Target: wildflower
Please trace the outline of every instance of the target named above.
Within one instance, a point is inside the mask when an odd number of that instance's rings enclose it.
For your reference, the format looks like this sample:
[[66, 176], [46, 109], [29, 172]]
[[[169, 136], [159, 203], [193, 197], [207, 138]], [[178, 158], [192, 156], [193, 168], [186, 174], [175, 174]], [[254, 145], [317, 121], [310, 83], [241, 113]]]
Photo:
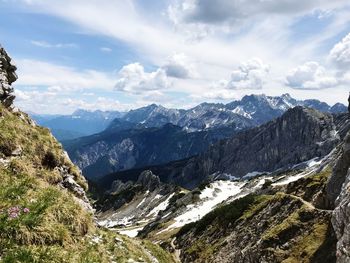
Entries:
[[25, 213], [29, 213], [30, 211], [30, 209], [26, 207], [23, 209], [24, 214]]
[[8, 214], [11, 215], [9, 214], [14, 213], [19, 214], [20, 212], [20, 208], [17, 206], [13, 206], [15, 207], [10, 207], [8, 210]]
[[9, 218], [12, 219], [16, 219], [19, 215], [19, 214], [15, 212], [11, 212], [10, 214], [9, 212]]

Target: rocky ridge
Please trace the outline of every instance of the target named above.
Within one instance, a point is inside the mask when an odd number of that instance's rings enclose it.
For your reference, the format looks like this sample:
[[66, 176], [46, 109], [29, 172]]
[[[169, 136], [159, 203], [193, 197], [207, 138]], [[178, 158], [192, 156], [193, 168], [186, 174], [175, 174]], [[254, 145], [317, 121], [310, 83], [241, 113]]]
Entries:
[[6, 107], [10, 107], [14, 101], [15, 97], [13, 93], [14, 90], [11, 85], [13, 82], [17, 80], [17, 76], [15, 72], [17, 68], [16, 67], [7, 53], [4, 48], [0, 46], [0, 102]]
[[[205, 180], [214, 178], [219, 174], [226, 174], [228, 178], [240, 178], [253, 173], [259, 173], [270, 172], [280, 169], [285, 169], [296, 164], [309, 160], [316, 157], [321, 157], [327, 155], [339, 142], [341, 138], [341, 133], [337, 133], [342, 127], [337, 120], [342, 116], [335, 117], [331, 114], [323, 113], [310, 108], [300, 107], [296, 107], [289, 110], [280, 117], [274, 120], [255, 128], [238, 133], [229, 139], [223, 140], [213, 145], [204, 153], [194, 157], [159, 166], [147, 167], [160, 177], [162, 181], [178, 184], [186, 188], [193, 189]], [[136, 169], [132, 171], [120, 172], [106, 176], [99, 181], [101, 185], [108, 188], [114, 178], [134, 177], [140, 173], [142, 169]]]

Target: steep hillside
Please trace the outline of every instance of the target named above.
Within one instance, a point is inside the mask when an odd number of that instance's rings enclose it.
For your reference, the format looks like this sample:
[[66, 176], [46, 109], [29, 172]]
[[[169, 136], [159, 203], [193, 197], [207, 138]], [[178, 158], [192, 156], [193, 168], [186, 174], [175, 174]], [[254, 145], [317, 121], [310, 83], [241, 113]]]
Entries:
[[198, 221], [187, 225], [177, 232], [175, 242], [167, 243], [177, 249], [183, 262], [313, 262], [317, 263], [328, 262], [346, 263], [350, 261], [349, 252], [349, 206], [350, 202], [348, 169], [350, 165], [349, 153], [350, 135], [349, 133], [344, 140], [325, 158], [319, 163], [318, 168], [295, 181], [286, 184], [270, 182], [255, 193], [221, 206], [211, 212]]
[[158, 247], [149, 242], [131, 239], [97, 227], [94, 220], [93, 211], [86, 196], [87, 183], [77, 167], [73, 165], [59, 143], [53, 137], [48, 129], [37, 126], [26, 114], [13, 107], [12, 102], [14, 98], [10, 84], [15, 80], [14, 67], [4, 49], [0, 48], [0, 55], [1, 66], [0, 71], [0, 91], [1, 95], [0, 112], [0, 238], [0, 262], [7, 262], [95, 262], [133, 262], [137, 261], [150, 262], [173, 262], [171, 256]]

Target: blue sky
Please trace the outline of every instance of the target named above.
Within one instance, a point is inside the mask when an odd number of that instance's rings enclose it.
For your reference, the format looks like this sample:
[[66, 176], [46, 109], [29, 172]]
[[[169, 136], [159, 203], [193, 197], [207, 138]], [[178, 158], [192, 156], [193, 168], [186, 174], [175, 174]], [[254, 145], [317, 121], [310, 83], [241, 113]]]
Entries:
[[298, 99], [315, 98], [331, 103], [345, 102], [350, 82], [350, 7], [348, 1], [338, 0], [333, 1], [319, 0], [302, 1], [280, 0], [263, 1], [259, 0], [179, 0], [157, 1], [125, 0], [121, 1], [95, 0], [0, 0], [0, 42], [8, 51], [17, 65], [19, 78], [15, 85], [17, 98], [16, 103], [23, 110], [41, 113], [60, 113], [69, 114], [77, 108], [111, 110], [126, 110], [154, 103], [161, 104], [168, 107], [187, 108], [205, 101], [226, 102], [240, 98], [246, 94], [259, 93], [270, 95], [280, 95], [287, 92]]

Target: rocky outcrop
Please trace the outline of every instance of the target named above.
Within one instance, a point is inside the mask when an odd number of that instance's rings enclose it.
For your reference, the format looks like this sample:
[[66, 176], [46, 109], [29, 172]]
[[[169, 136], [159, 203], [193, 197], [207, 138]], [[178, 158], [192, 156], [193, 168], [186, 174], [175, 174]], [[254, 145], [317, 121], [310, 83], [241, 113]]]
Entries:
[[152, 191], [160, 186], [160, 181], [159, 177], [155, 175], [150, 171], [145, 171], [141, 173], [136, 183], [139, 184], [145, 189]]
[[17, 76], [15, 72], [17, 68], [16, 67], [13, 63], [11, 59], [5, 50], [0, 45], [0, 102], [6, 107], [10, 107], [12, 104], [15, 97], [13, 94], [13, 89], [11, 85], [13, 82], [17, 80]]
[[159, 177], [155, 175], [150, 171], [143, 171], [136, 182], [124, 182], [117, 180], [113, 182], [111, 190], [104, 194], [104, 196], [100, 198], [96, 205], [98, 212], [98, 218], [100, 225], [107, 226], [105, 227], [139, 226], [155, 219], [162, 211], [166, 209], [169, 199], [181, 188], [171, 185], [161, 183]]
[[333, 227], [338, 239], [337, 246], [337, 262], [342, 263], [350, 262], [350, 173], [349, 169], [350, 165], [350, 134], [348, 134], [344, 141], [344, 143], [342, 146], [342, 153], [337, 163], [334, 168], [332, 177], [327, 187], [329, 196], [336, 206], [333, 213], [332, 221]]

